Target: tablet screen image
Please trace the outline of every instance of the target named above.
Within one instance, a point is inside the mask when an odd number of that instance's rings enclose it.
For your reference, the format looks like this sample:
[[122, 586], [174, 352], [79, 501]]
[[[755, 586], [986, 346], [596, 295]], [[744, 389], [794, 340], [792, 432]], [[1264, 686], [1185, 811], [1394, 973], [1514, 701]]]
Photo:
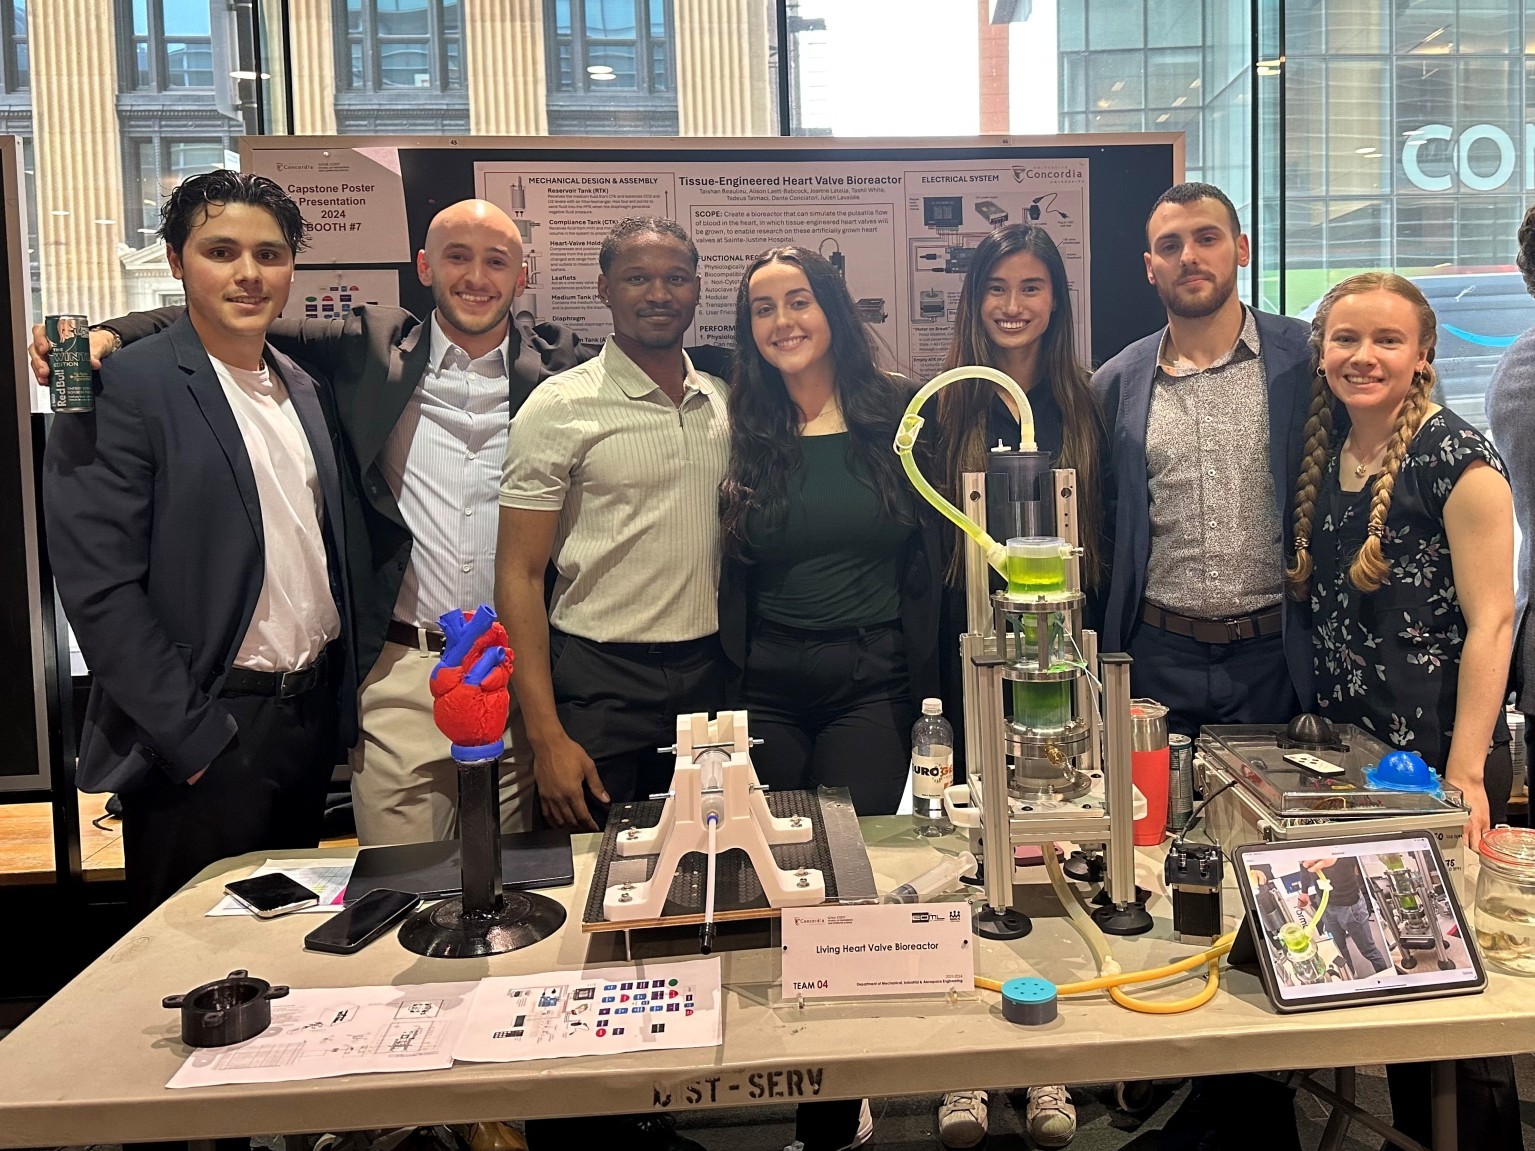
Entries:
[[1445, 866], [1431, 835], [1407, 833], [1387, 836], [1245, 846], [1236, 850], [1236, 874], [1267, 991], [1280, 1011], [1474, 992], [1485, 986], [1485, 976]]

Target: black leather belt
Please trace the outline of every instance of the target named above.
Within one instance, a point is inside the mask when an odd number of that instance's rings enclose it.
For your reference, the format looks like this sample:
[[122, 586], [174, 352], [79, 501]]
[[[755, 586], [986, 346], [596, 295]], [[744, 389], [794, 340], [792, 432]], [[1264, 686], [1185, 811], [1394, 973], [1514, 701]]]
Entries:
[[391, 620], [387, 626], [386, 641], [418, 650], [424, 649], [432, 653], [439, 654], [445, 650], [445, 636], [439, 632], [435, 632], [413, 626], [397, 620]]
[[842, 642], [902, 629], [902, 621], [898, 619], [872, 625], [823, 628], [808, 628], [791, 625], [759, 617], [755, 622], [755, 628], [759, 632], [782, 637], [815, 642]]
[[1205, 619], [1185, 616], [1143, 601], [1142, 618], [1148, 625], [1204, 643], [1223, 644], [1280, 634], [1282, 627], [1282, 605], [1251, 614], [1223, 619]]
[[292, 671], [266, 672], [237, 667], [231, 668], [225, 676], [221, 690], [221, 694], [244, 694], [289, 698], [303, 694], [320, 685], [325, 680], [324, 671], [327, 660], [326, 653], [322, 652], [315, 662], [305, 668]]

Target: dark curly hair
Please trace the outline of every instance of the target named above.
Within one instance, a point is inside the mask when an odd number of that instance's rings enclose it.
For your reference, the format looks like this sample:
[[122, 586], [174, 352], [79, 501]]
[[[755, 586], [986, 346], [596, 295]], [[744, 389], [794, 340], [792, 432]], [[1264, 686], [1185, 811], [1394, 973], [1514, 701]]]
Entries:
[[1516, 263], [1522, 272], [1527, 291], [1535, 297], [1535, 206], [1532, 206], [1525, 215], [1517, 234], [1519, 249]]
[[877, 367], [873, 337], [858, 315], [843, 278], [824, 256], [805, 247], [789, 246], [769, 250], [749, 264], [738, 288], [732, 386], [729, 401], [731, 454], [729, 470], [721, 488], [722, 543], [727, 556], [750, 562], [750, 532], [774, 530], [783, 523], [788, 507], [787, 482], [801, 464], [800, 413], [787, 390], [781, 373], [763, 358], [752, 333], [750, 287], [752, 276], [769, 263], [786, 264], [801, 269], [828, 323], [835, 374], [835, 392], [850, 438], [850, 462], [855, 475], [876, 492], [886, 513], [899, 524], [913, 525], [917, 522], [908, 485], [891, 444], [908, 399], [907, 390]]
[[601, 243], [599, 250], [599, 270], [605, 275], [611, 271], [613, 261], [624, 244], [638, 236], [655, 234], [677, 239], [687, 250], [696, 269], [699, 259], [699, 254], [696, 246], [686, 231], [676, 221], [661, 217], [644, 216], [627, 218], [616, 223]]
[[1158, 197], [1147, 216], [1145, 228], [1149, 242], [1149, 230], [1152, 218], [1160, 207], [1167, 204], [1185, 205], [1207, 199], [1216, 201], [1224, 207], [1228, 215], [1233, 238], [1241, 233], [1239, 215], [1232, 201], [1220, 188], [1206, 182], [1190, 181], [1171, 186]]
[[277, 221], [291, 250], [295, 255], [307, 246], [308, 225], [295, 201], [275, 182], [262, 176], [225, 169], [217, 169], [210, 172], [189, 177], [170, 193], [160, 208], [161, 222], [157, 234], [179, 257], [190, 233], [205, 217], [209, 205], [245, 204], [268, 209]]

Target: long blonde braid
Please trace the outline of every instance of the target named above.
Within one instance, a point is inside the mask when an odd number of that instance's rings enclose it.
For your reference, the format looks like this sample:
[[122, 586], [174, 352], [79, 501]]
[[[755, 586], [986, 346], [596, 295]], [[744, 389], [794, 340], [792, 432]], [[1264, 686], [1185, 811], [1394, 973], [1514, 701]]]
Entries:
[[1425, 418], [1435, 375], [1430, 367], [1414, 374], [1413, 385], [1398, 414], [1396, 425], [1383, 460], [1382, 470], [1373, 483], [1366, 538], [1349, 568], [1349, 580], [1359, 591], [1370, 592], [1379, 590], [1389, 576], [1389, 566], [1383, 554], [1383, 538], [1395, 483], [1409, 445]]
[[1304, 446], [1296, 494], [1294, 521], [1294, 557], [1286, 572], [1286, 581], [1292, 598], [1303, 600], [1307, 598], [1313, 565], [1310, 550], [1310, 540], [1321, 477], [1328, 459], [1333, 419], [1331, 393], [1324, 374], [1318, 367], [1313, 374], [1311, 403], [1303, 437]]

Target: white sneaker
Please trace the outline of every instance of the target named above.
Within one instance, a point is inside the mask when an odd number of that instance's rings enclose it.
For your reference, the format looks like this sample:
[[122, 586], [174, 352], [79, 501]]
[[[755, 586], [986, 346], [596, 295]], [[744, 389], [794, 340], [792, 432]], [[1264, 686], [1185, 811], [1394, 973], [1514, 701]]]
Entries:
[[948, 1092], [943, 1098], [938, 1111], [938, 1137], [943, 1147], [961, 1151], [978, 1146], [986, 1137], [988, 1129], [988, 1093], [982, 1090]]
[[1043, 1148], [1059, 1148], [1067, 1146], [1074, 1138], [1077, 1126], [1076, 1111], [1065, 1086], [1049, 1085], [1028, 1088], [1025, 1116], [1027, 1133], [1036, 1145]]

